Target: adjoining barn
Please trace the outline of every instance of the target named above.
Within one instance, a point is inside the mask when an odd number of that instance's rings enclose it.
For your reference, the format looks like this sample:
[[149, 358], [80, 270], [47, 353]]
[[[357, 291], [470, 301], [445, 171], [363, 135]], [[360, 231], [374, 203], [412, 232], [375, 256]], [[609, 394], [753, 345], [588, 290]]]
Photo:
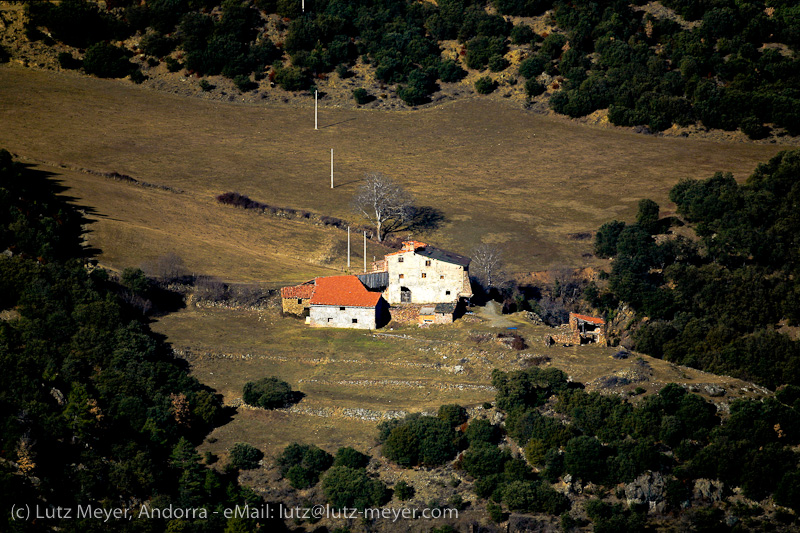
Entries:
[[313, 294], [315, 286], [315, 280], [311, 280], [299, 285], [286, 287], [281, 288], [282, 309], [285, 314], [294, 314], [300, 316], [309, 316], [309, 302]]
[[366, 329], [378, 329], [385, 320], [388, 305], [379, 292], [369, 292], [358, 277], [351, 275], [317, 278], [315, 288], [309, 303], [310, 305], [309, 322], [312, 326]]

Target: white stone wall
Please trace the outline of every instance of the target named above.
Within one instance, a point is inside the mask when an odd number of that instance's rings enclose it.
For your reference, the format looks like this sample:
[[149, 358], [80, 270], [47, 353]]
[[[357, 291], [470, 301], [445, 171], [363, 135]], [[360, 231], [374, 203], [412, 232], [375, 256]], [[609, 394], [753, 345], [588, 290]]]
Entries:
[[463, 292], [465, 280], [468, 275], [462, 266], [455, 264], [430, 258], [411, 252], [401, 254], [391, 255], [386, 258], [389, 275], [389, 285], [383, 296], [391, 304], [401, 303], [401, 286], [409, 289], [411, 293], [411, 303], [445, 303], [458, 301], [459, 294]]
[[[311, 326], [363, 329], [376, 329], [376, 308], [346, 307], [342, 310], [339, 306], [313, 305], [310, 308], [310, 322]], [[354, 318], [357, 322], [353, 323]]]

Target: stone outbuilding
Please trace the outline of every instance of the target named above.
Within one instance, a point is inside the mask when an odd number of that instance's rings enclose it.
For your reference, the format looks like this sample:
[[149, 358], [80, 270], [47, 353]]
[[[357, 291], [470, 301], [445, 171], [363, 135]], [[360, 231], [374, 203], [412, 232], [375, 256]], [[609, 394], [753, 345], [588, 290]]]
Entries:
[[315, 288], [309, 302], [309, 317], [308, 322], [311, 326], [365, 329], [376, 329], [382, 325], [388, 312], [388, 305], [379, 292], [370, 292], [356, 276], [350, 275], [316, 278]]
[[286, 287], [281, 288], [282, 310], [285, 314], [294, 314], [300, 316], [309, 316], [309, 302], [313, 294], [315, 286], [315, 280], [311, 280], [299, 285]]
[[426, 305], [421, 308], [419, 312], [419, 325], [434, 324], [448, 324], [453, 323], [457, 304], [455, 303], [441, 303], [433, 305]]
[[594, 317], [570, 312], [567, 326], [558, 326], [562, 331], [556, 334], [546, 336], [545, 340], [545, 344], [549, 346], [554, 344], [571, 345], [579, 345], [596, 343], [606, 345], [607, 343], [605, 327], [605, 321], [598, 317]]

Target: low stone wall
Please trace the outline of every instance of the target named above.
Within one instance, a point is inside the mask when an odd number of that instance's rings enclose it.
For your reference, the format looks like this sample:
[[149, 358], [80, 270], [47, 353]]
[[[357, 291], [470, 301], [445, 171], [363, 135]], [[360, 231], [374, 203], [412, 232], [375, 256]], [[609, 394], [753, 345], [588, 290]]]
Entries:
[[426, 305], [420, 304], [394, 304], [390, 308], [391, 321], [402, 323], [417, 323], [419, 318], [420, 310]]

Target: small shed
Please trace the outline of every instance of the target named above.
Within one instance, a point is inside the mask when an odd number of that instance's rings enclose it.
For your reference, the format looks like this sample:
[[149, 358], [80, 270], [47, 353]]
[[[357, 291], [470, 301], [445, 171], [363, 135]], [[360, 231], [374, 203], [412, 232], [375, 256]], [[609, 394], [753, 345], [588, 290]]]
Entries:
[[448, 324], [453, 323], [455, 312], [457, 305], [454, 301], [449, 303], [440, 303], [433, 305], [421, 307], [419, 314], [419, 324]]

